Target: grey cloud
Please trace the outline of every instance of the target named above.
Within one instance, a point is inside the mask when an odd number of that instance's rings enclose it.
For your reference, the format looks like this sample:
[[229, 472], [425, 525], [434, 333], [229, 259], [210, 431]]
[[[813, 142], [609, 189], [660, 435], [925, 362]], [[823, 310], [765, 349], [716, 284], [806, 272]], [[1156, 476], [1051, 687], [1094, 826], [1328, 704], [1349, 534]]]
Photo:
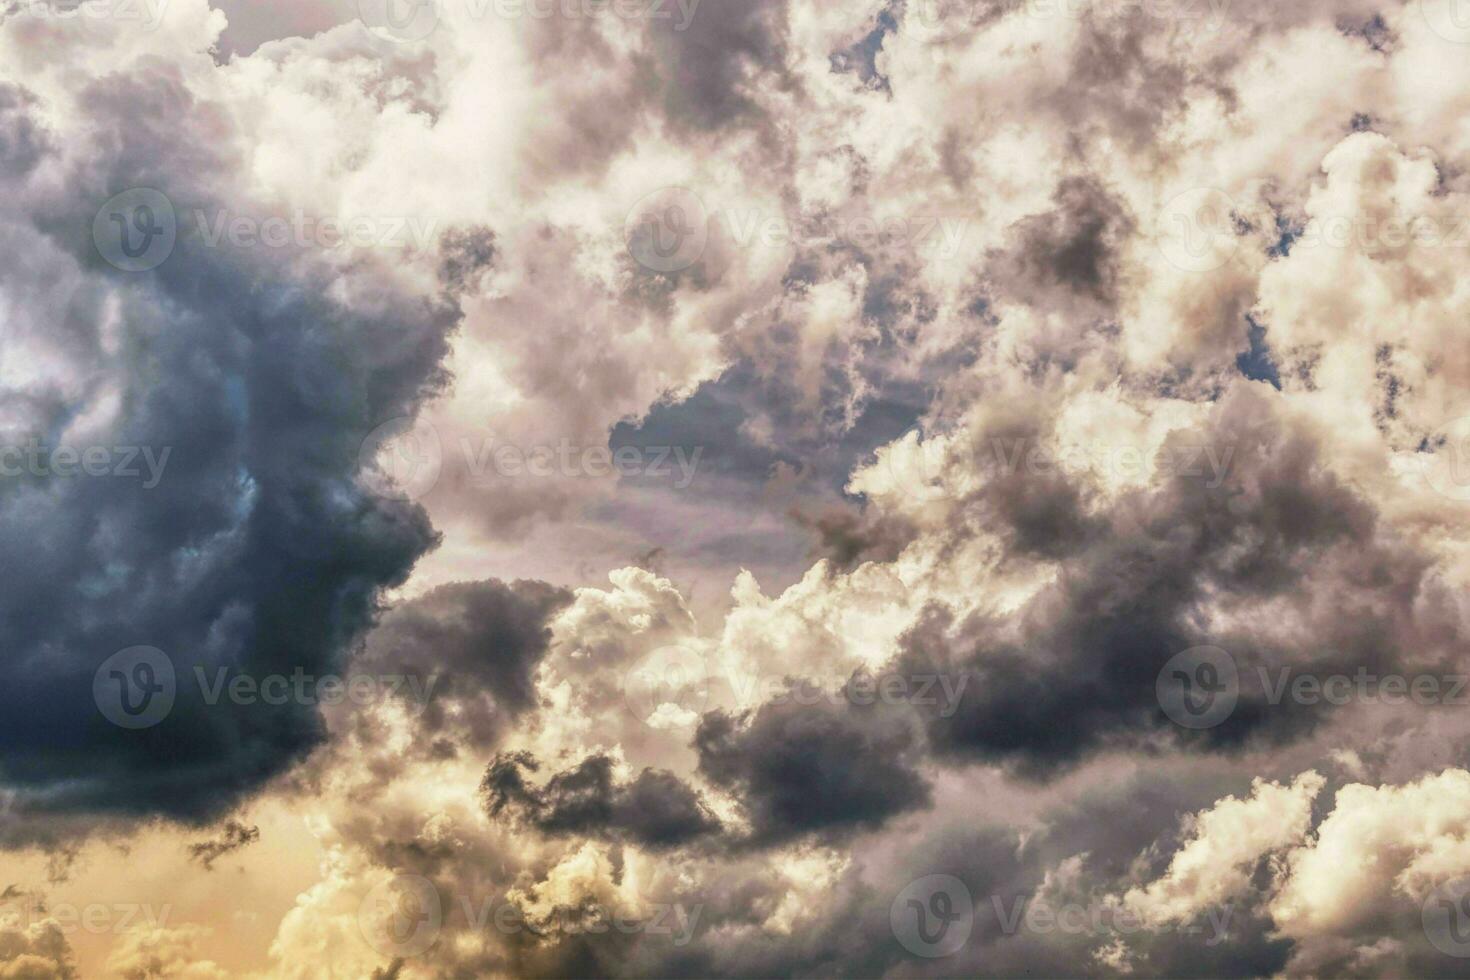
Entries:
[[[72, 137], [65, 180], [12, 197], [0, 234], [28, 263], [0, 276], [4, 289], [45, 304], [26, 279], [37, 274], [75, 284], [70, 300], [59, 312], [34, 307], [13, 326], [30, 344], [53, 345], [74, 380], [113, 385], [122, 397], [107, 442], [172, 449], [167, 470], [155, 489], [124, 480], [15, 480], [0, 501], [0, 542], [8, 554], [28, 556], [0, 575], [0, 617], [9, 682], [0, 698], [0, 768], [16, 804], [6, 834], [54, 836], [70, 824], [47, 816], [207, 818], [224, 810], [306, 753], [325, 734], [314, 707], [205, 703], [193, 672], [226, 666], [251, 675], [330, 671], [374, 617], [380, 589], [399, 583], [437, 538], [421, 508], [372, 496], [357, 481], [359, 444], [383, 420], [407, 414], [444, 380], [439, 367], [456, 314], [446, 305], [397, 295], [384, 283], [360, 309], [333, 298], [328, 273], [297, 254], [209, 248], [182, 234], [171, 257], [151, 273], [120, 273], [103, 263], [90, 234], [97, 209], [121, 189], [143, 186], [165, 190], [179, 213], [242, 205], [221, 193], [240, 178], [226, 158], [228, 124], [217, 108], [191, 94], [167, 64], [145, 62], [92, 88], [77, 102], [86, 122]], [[128, 732], [108, 724], [93, 701], [93, 672], [113, 652], [140, 644], [160, 648], [172, 659], [179, 683], [172, 713], [154, 728]], [[6, 397], [21, 412], [14, 430], [44, 434], [61, 431], [76, 408], [61, 391], [40, 382]], [[101, 326], [110, 318], [114, 340], [104, 341]]]
[[446, 738], [445, 746], [480, 748], [492, 745], [515, 719], [535, 707], [534, 673], [550, 642], [549, 619], [572, 600], [570, 592], [534, 580], [509, 583], [492, 580], [443, 586], [387, 612], [366, 639], [362, 652], [352, 661], [353, 672], [384, 676], [401, 676], [417, 682], [417, 692], [405, 684], [399, 695], [416, 701], [412, 706], [419, 732], [426, 744]]
[[[1259, 668], [1285, 664], [1350, 674], [1359, 666], [1378, 672], [1452, 660], [1454, 627], [1433, 608], [1428, 560], [1402, 543], [1375, 538], [1375, 513], [1360, 496], [1316, 465], [1322, 447], [1315, 437], [1274, 418], [1261, 397], [1242, 387], [1221, 405], [1208, 429], [1174, 438], [1186, 445], [1236, 446], [1235, 463], [1220, 486], [1181, 474], [1120, 501], [1109, 533], [1080, 539], [1062, 561], [1056, 578], [1009, 618], [976, 617], [959, 625], [936, 609], [907, 635], [895, 666], [905, 671], [963, 672], [972, 678], [959, 710], [946, 720], [928, 712], [933, 749], [942, 756], [1003, 761], [1034, 777], [1046, 777], [1105, 746], [1146, 745], [1163, 736], [1217, 751], [1299, 737], [1318, 723], [1322, 706], [1269, 702]], [[1216, 727], [1188, 734], [1165, 719], [1155, 697], [1155, 678], [1170, 656], [1201, 644], [1224, 647], [1240, 664], [1240, 699], [1232, 714]], [[1212, 634], [1199, 626], [1206, 606], [1221, 601], [1237, 615], [1272, 602], [1275, 611], [1254, 629]], [[1334, 596], [1332, 615], [1314, 596]]]
[[671, 772], [646, 768], [626, 784], [615, 782], [612, 759], [605, 755], [590, 756], [575, 767], [552, 775], [543, 788], [528, 785], [525, 774], [539, 770], [539, 762], [525, 753], [498, 756], [487, 770], [482, 786], [491, 818], [513, 818], [549, 836], [578, 836], [625, 841], [657, 850], [678, 847], [721, 831], [720, 823], [696, 792]]
[[997, 266], [991, 274], [1011, 299], [1043, 307], [1057, 301], [1057, 294], [1091, 301], [1101, 312], [1110, 309], [1118, 300], [1124, 273], [1120, 252], [1136, 225], [1126, 208], [1095, 176], [1071, 176], [1062, 180], [1055, 191], [1052, 210], [1024, 218], [1009, 229], [1014, 244], [1004, 255], [992, 256]]
[[750, 821], [751, 843], [758, 845], [777, 843], [807, 834], [835, 837], [877, 827], [898, 814], [929, 804], [929, 786], [917, 769], [923, 745], [906, 712], [885, 704], [864, 706], [841, 699], [820, 699], [812, 705], [795, 696], [773, 701], [737, 716], [719, 710], [705, 714], [694, 737], [702, 775], [737, 797]]

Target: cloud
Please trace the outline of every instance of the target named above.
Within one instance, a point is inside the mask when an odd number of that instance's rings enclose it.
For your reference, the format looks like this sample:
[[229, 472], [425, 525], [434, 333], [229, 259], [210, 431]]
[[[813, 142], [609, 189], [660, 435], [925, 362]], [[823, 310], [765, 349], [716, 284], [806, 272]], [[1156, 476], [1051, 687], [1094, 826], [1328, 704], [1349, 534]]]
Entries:
[[[34, 442], [137, 454], [141, 478], [1, 475], [0, 842], [23, 895], [174, 896], [185, 909], [169, 928], [65, 942], [43, 922], [0, 934], [0, 974], [357, 975], [1455, 975], [1459, 962], [1430, 923], [1460, 875], [1466, 727], [1452, 707], [1299, 697], [1293, 677], [1462, 675], [1469, 575], [1459, 420], [1469, 414], [1461, 245], [1470, 144], [1464, 39], [1443, 4], [1300, 3], [736, 2], [518, 5], [439, 2], [421, 39], [369, 31], [352, 3], [171, 0], [145, 25], [104, 4], [8, 6], [0, 27], [0, 335], [0, 468]], [[1202, 729], [1171, 718], [1159, 674], [1180, 652], [1207, 646], [1234, 666], [1233, 710]], [[931, 960], [904, 941], [905, 890], [937, 874], [968, 889], [974, 913], [963, 947]], [[506, 473], [494, 454], [558, 453], [703, 449], [685, 482], [572, 466]], [[373, 944], [371, 909], [409, 879], [442, 899], [438, 941], [414, 955]], [[176, 683], [169, 710], [151, 726], [113, 725], [98, 694], [156, 682], [163, 663]], [[393, 486], [394, 453], [362, 452], [382, 424], [407, 425], [438, 451], [423, 485]], [[224, 685], [303, 675], [368, 680], [368, 698], [243, 698]], [[172, 212], [172, 251], [141, 272], [130, 231], [154, 243]], [[128, 867], [152, 846], [177, 861], [166, 885]], [[678, 239], [671, 269], [628, 242], [661, 231]], [[331, 223], [379, 228], [368, 243], [321, 241]], [[149, 670], [97, 674], [112, 655], [141, 649]], [[1082, 928], [1045, 927], [1023, 913], [1039, 902]], [[279, 246], [231, 229], [285, 230]]]
[[[160, 462], [153, 479], [25, 479], [0, 506], [0, 539], [48, 556], [8, 573], [1, 608], [15, 678], [0, 727], [7, 783], [22, 821], [6, 832], [52, 834], [45, 815], [164, 814], [198, 820], [218, 813], [305, 754], [324, 735], [313, 707], [207, 703], [198, 675], [224, 668], [254, 676], [327, 671], [371, 622], [381, 589], [400, 583], [436, 537], [421, 509], [372, 495], [357, 479], [362, 438], [383, 419], [405, 414], [444, 380], [438, 366], [456, 316], [444, 305], [422, 304], [367, 271], [339, 279], [304, 254], [214, 248], [185, 237], [161, 267], [141, 279], [107, 267], [92, 240], [93, 214], [119, 189], [143, 185], [167, 189], [176, 215], [245, 205], [217, 190], [238, 178], [212, 133], [229, 133], [216, 108], [190, 91], [177, 67], [147, 63], [92, 90], [66, 136], [67, 152], [49, 156], [8, 207], [5, 237], [32, 258], [5, 280], [18, 312], [18, 357], [46, 368], [7, 398], [6, 441], [144, 448]], [[122, 733], [105, 722], [93, 700], [93, 672], [114, 652], [141, 644], [164, 651], [176, 675], [178, 694], [171, 713], [152, 729]], [[46, 297], [23, 283], [37, 273], [68, 286], [73, 317], [59, 332], [44, 330]], [[263, 276], [276, 284], [268, 294], [256, 286]]]
[[1129, 890], [1123, 901], [1148, 921], [1187, 921], [1208, 908], [1222, 906], [1249, 886], [1251, 872], [1263, 857], [1301, 842], [1311, 825], [1311, 805], [1326, 780], [1313, 771], [1298, 776], [1289, 787], [1257, 780], [1248, 799], [1226, 798], [1189, 820], [1189, 840], [1174, 854], [1165, 875], [1140, 889]]
[[677, 847], [720, 830], [720, 821], [709, 811], [697, 793], [671, 772], [646, 768], [628, 782], [615, 782], [612, 760], [604, 755], [592, 756], [571, 769], [553, 774], [542, 789], [526, 785], [526, 774], [540, 769], [539, 764], [525, 753], [499, 757], [488, 768], [482, 787], [491, 818], [510, 816], [547, 835], [623, 839], [651, 849]]
[[42, 923], [20, 930], [8, 928], [0, 929], [0, 976], [12, 980], [74, 980], [78, 975], [75, 971], [70, 948], [60, 928], [54, 923]]
[[246, 825], [234, 820], [227, 820], [219, 836], [214, 839], [199, 842], [190, 846], [190, 857], [198, 860], [205, 869], [211, 869], [215, 861], [224, 855], [253, 843], [259, 839], [260, 832], [258, 827]]
[[718, 710], [702, 717], [695, 735], [701, 774], [737, 798], [748, 821], [753, 844], [778, 842], [809, 833], [834, 835], [881, 826], [887, 819], [929, 802], [929, 788], [916, 767], [921, 747], [917, 735], [903, 715], [885, 710], [886, 706], [858, 706], [849, 702], [807, 705], [797, 688], [789, 699], [775, 700], [739, 717]]

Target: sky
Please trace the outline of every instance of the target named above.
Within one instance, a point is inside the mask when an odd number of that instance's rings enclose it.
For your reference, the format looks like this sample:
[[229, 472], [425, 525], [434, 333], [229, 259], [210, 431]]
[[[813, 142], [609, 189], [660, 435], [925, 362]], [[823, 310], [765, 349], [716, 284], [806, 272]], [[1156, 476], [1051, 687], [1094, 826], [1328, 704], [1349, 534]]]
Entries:
[[1455, 977], [1470, 961], [1470, 3], [1445, 0], [0, 0], [0, 764], [0, 980], [574, 977]]

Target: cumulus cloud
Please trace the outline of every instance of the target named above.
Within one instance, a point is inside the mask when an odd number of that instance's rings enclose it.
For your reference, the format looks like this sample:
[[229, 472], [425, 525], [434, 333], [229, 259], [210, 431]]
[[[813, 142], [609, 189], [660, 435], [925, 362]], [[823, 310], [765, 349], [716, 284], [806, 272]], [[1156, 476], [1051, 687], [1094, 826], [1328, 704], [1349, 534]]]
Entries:
[[[1470, 732], [1456, 710], [1467, 629], [1465, 259], [1470, 39], [1447, 2], [811, 2], [807, 0], [520, 4], [450, 0], [373, 13], [373, 3], [173, 0], [166, 4], [0, 3], [0, 485], [0, 847], [35, 915], [0, 927], [0, 976], [381, 976], [1455, 975], [1465, 832]], [[167, 924], [65, 932], [66, 912], [98, 902], [178, 904]], [[1180, 675], [1229, 709], [1196, 724], [1163, 692]], [[129, 852], [174, 855], [157, 875], [128, 873]], [[1192, 651], [1213, 657], [1206, 672], [1169, 671]], [[1396, 681], [1432, 700], [1382, 697]]]

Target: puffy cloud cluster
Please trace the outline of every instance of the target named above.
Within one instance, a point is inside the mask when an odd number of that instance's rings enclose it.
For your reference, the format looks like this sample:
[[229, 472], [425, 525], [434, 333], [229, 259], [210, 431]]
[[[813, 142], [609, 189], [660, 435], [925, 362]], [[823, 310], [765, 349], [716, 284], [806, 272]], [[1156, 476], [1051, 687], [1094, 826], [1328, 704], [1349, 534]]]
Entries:
[[[1446, 2], [1017, 2], [740, 0], [546, 5], [444, 0], [383, 21], [364, 2], [11, 3], [0, 6], [0, 434], [0, 663], [0, 847], [14, 857], [28, 918], [0, 924], [0, 977], [367, 975], [1454, 975], [1463, 961], [1460, 880], [1470, 872], [1470, 733], [1451, 700], [1395, 702], [1361, 686], [1343, 702], [1301, 694], [1293, 678], [1455, 678], [1465, 672], [1467, 291], [1470, 40]], [[214, 677], [367, 679], [366, 697], [218, 695]], [[99, 895], [170, 907], [167, 922], [70, 932], [65, 914]], [[145, 725], [117, 724], [159, 681], [157, 660], [108, 673], [110, 656], [154, 647], [169, 668], [170, 709]], [[1183, 723], [1159, 685], [1176, 674], [1231, 703], [1211, 725]], [[128, 847], [177, 855], [167, 875], [128, 877]], [[1172, 669], [1185, 651], [1217, 651], [1206, 672]], [[77, 468], [102, 449], [110, 476]], [[134, 451], [139, 477], [111, 466]]]

